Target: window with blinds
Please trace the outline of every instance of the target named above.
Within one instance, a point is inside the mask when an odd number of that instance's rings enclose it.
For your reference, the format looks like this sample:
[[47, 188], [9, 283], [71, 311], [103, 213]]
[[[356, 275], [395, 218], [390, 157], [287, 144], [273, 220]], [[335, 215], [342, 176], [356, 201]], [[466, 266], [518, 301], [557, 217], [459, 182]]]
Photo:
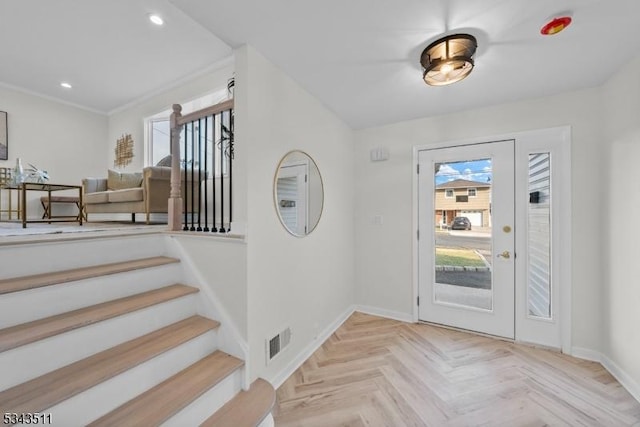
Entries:
[[545, 318], [551, 318], [551, 231], [551, 201], [552, 203], [550, 172], [551, 170], [550, 153], [529, 154], [529, 180], [528, 184], [529, 196], [527, 234], [528, 256], [528, 310], [530, 316]]

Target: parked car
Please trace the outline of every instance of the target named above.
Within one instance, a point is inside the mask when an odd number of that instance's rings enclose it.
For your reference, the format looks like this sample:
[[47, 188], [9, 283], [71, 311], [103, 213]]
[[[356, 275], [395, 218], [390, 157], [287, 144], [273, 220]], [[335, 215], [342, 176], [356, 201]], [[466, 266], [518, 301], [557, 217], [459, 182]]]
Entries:
[[453, 230], [471, 230], [471, 224], [470, 220], [466, 217], [460, 216], [462, 217], [455, 217], [451, 224], [450, 228]]

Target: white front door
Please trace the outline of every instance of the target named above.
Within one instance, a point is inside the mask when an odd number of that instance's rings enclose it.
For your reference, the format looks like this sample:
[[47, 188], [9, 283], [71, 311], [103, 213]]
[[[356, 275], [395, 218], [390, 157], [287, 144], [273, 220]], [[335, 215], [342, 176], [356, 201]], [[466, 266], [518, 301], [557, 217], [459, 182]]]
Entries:
[[[514, 140], [509, 140], [456, 147], [420, 150], [418, 154], [419, 167], [418, 190], [418, 223], [419, 229], [418, 266], [419, 319], [426, 321], [513, 339], [515, 335], [514, 316], [515, 277], [514, 168]], [[459, 190], [462, 195], [470, 187], [478, 188], [477, 195], [473, 200], [475, 210], [480, 202], [484, 204], [481, 208], [489, 212], [491, 228], [479, 230], [442, 230], [436, 222], [436, 212], [449, 211], [463, 211], [470, 203], [468, 197], [455, 197]], [[454, 188], [453, 197], [450, 190], [446, 195], [443, 187]]]

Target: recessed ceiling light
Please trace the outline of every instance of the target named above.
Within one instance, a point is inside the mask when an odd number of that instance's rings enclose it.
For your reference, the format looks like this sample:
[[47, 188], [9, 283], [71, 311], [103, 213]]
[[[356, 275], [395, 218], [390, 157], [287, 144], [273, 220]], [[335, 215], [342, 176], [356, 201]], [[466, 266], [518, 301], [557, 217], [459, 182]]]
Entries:
[[155, 14], [151, 14], [150, 16], [149, 14], [149, 20], [154, 24], [159, 26], [163, 25], [164, 21], [163, 20], [159, 15]]
[[72, 85], [66, 82], [62, 82], [61, 81], [60, 86], [66, 89], [71, 89], [72, 87]]

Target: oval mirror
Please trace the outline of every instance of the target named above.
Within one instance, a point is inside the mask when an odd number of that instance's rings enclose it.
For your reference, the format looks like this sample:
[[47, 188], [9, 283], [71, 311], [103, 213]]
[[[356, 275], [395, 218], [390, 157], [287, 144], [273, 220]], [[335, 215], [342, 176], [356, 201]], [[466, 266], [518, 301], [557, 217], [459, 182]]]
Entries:
[[322, 178], [315, 162], [308, 154], [298, 150], [287, 153], [279, 162], [274, 179], [274, 197], [275, 207], [280, 221], [287, 231], [295, 236], [302, 237], [312, 232], [318, 224], [322, 212], [324, 199]]

